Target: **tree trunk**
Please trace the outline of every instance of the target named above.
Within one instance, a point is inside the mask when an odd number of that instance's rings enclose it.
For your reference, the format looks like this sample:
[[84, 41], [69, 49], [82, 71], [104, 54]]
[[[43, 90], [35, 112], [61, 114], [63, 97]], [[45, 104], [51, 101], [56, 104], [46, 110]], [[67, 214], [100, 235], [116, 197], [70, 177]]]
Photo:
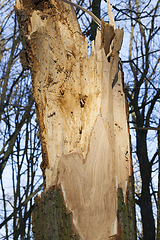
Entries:
[[[82, 34], [73, 7], [58, 0], [49, 2], [43, 1], [17, 1], [17, 14], [23, 37], [24, 50], [27, 54], [28, 61], [31, 69], [33, 84], [33, 92], [36, 104], [42, 148], [43, 161], [41, 165], [44, 177], [46, 196], [51, 193], [46, 191], [53, 186], [60, 189], [66, 209], [72, 216], [73, 230], [78, 233], [81, 239], [93, 240], [112, 239], [126, 239], [121, 236], [117, 215], [118, 201], [118, 188], [122, 189], [124, 196], [124, 202], [127, 203], [127, 187], [129, 183], [129, 178], [132, 174], [129, 133], [128, 129], [125, 98], [123, 88], [121, 67], [119, 63], [119, 51], [122, 43], [123, 31], [119, 29], [115, 29], [113, 15], [109, 6], [110, 25], [102, 21], [101, 31], [97, 30], [96, 40], [91, 43], [91, 52], [88, 58], [88, 42]], [[37, 206], [34, 216], [34, 229], [40, 229], [44, 239], [65, 239], [60, 237], [60, 232], [64, 230], [65, 220], [57, 232], [56, 237], [43, 236], [44, 228], [37, 227], [39, 217], [38, 213], [41, 201], [45, 204], [44, 211], [46, 215], [47, 204], [52, 204], [42, 199], [36, 202]], [[57, 215], [47, 209], [48, 222], [54, 215], [55, 221], [51, 220], [51, 225], [61, 221], [61, 214]], [[74, 235], [68, 230], [66, 239], [73, 239]], [[35, 230], [35, 238], [40, 239], [37, 231]], [[60, 212], [62, 207], [55, 207]], [[45, 225], [46, 218], [42, 218]], [[66, 221], [70, 221], [67, 216]], [[133, 237], [127, 239], [137, 239]]]
[[[142, 222], [143, 228], [143, 239], [146, 240], [154, 240], [155, 238], [155, 227], [153, 213], [152, 208], [151, 197], [149, 187], [150, 187], [151, 171], [150, 162], [149, 164], [147, 153], [146, 137], [147, 131], [138, 129], [137, 132], [137, 154], [140, 164], [140, 168], [142, 180], [142, 191], [141, 196], [138, 202], [139, 205], [141, 209]], [[140, 120], [137, 119], [137, 122], [140, 123]]]
[[[100, 18], [100, 10], [101, 10], [100, 8], [101, 4], [101, 0], [93, 0], [92, 3], [92, 12], [99, 20]], [[97, 25], [93, 20], [92, 18], [91, 27], [91, 31], [90, 38], [91, 42], [93, 40], [95, 40], [97, 29]]]
[[[159, 171], [158, 178], [158, 194], [157, 209], [157, 240], [160, 240], [160, 130], [157, 131], [158, 139], [158, 155], [159, 165], [159, 169], [158, 173]], [[160, 129], [160, 118], [159, 121], [158, 129]]]

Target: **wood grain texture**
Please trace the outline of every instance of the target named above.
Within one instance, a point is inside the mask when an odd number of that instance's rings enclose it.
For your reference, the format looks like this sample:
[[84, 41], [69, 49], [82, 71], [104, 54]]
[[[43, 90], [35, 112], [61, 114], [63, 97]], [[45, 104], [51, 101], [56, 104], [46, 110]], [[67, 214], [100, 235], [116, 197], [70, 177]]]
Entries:
[[[47, 189], [52, 186], [57, 185], [61, 189], [66, 206], [73, 216], [73, 223], [82, 239], [93, 240], [109, 239], [109, 237], [118, 234], [117, 219], [117, 191], [118, 187], [122, 187], [126, 199], [128, 179], [131, 174], [130, 147], [125, 100], [122, 81], [122, 74], [118, 66], [119, 57], [118, 53], [119, 49], [114, 52], [114, 57], [113, 61], [109, 62], [105, 54], [109, 51], [113, 36], [115, 33], [112, 26], [107, 25], [106, 34], [102, 36], [98, 29], [95, 42], [92, 42], [90, 57], [88, 54], [88, 42], [82, 35], [76, 17], [74, 10], [71, 6], [60, 1], [52, 1], [50, 5], [44, 4], [34, 6], [28, 2], [22, 1], [17, 1], [17, 11], [20, 25], [24, 25], [22, 14], [25, 14], [25, 30], [22, 30], [26, 48], [28, 52], [28, 58], [32, 73], [33, 87], [33, 92], [36, 104], [38, 120], [39, 124], [43, 158], [42, 167], [44, 173], [44, 177]], [[117, 73], [118, 79], [114, 87], [112, 87], [112, 83]]]

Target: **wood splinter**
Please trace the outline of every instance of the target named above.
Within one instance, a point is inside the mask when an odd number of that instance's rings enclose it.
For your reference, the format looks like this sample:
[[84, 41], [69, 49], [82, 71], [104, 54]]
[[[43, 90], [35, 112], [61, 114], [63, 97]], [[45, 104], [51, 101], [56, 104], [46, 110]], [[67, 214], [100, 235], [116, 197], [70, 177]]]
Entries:
[[[67, 0], [61, 0], [61, 1], [71, 5], [72, 6], [73, 6], [80, 9], [90, 15], [95, 23], [98, 25], [99, 29], [101, 29], [103, 42], [105, 42], [104, 45], [105, 52], [108, 60], [110, 58], [112, 59], [111, 62], [112, 63], [114, 59], [116, 53], [120, 51], [122, 44], [124, 32], [122, 27], [122, 29], [115, 29], [114, 16], [113, 18], [112, 7], [108, 0], [107, 3], [109, 11], [108, 13], [109, 17], [110, 25], [107, 23], [105, 23], [103, 19], [101, 21], [90, 11], [75, 3], [71, 2]], [[110, 43], [111, 44], [111, 48], [110, 45]], [[110, 47], [110, 51], [109, 49]], [[111, 43], [112, 42], [112, 45]]]

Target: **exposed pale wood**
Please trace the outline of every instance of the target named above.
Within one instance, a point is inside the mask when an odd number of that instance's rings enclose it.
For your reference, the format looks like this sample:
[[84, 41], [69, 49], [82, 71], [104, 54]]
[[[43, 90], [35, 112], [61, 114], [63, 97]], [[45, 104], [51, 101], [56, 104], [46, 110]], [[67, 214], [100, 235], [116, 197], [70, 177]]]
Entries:
[[[113, 26], [105, 25], [107, 33], [111, 34], [108, 39], [103, 40], [109, 36], [103, 32], [103, 37], [98, 29], [95, 42], [92, 42], [91, 54], [88, 58], [88, 42], [82, 35], [78, 24], [74, 10], [70, 5], [57, 1], [52, 0], [50, 5], [41, 5], [33, 6], [30, 1], [17, 1], [17, 16], [19, 16], [19, 24], [23, 25], [23, 17], [25, 14], [25, 22], [23, 32], [25, 41], [24, 45], [27, 46], [33, 82], [33, 92], [36, 104], [42, 147], [43, 161], [42, 166], [47, 190], [51, 186], [57, 185], [61, 189], [66, 206], [73, 216], [73, 221], [75, 228], [82, 239], [93, 240], [97, 240], [108, 239], [112, 236], [117, 236], [118, 232], [117, 211], [117, 190], [119, 186], [123, 190], [125, 200], [129, 176], [132, 174], [130, 156], [130, 147], [125, 100], [122, 81], [122, 72], [118, 66], [120, 46], [112, 48], [109, 45], [119, 40], [116, 34], [117, 30], [113, 31]], [[110, 60], [106, 57], [110, 48], [112, 51]]]
[[89, 14], [97, 25], [98, 25], [100, 29], [101, 26], [101, 22], [100, 19], [99, 19], [90, 11], [75, 3], [71, 1], [65, 0], [60, 0], [71, 5], [82, 10], [83, 11]]
[[113, 39], [115, 34], [113, 26], [112, 26], [109, 24], [104, 22], [104, 20], [102, 17], [101, 22], [101, 43], [103, 48], [104, 48], [106, 56], [109, 54], [110, 50], [111, 43]]
[[114, 31], [116, 28], [114, 18], [114, 16], [112, 10], [112, 6], [109, 1], [110, 0], [107, 0], [108, 13], [109, 21], [110, 25], [114, 27]]

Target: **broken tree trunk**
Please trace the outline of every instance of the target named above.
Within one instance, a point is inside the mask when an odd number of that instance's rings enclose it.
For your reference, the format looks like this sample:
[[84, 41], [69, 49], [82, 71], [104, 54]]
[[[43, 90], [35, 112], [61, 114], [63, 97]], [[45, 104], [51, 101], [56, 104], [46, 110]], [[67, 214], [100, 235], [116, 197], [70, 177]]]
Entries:
[[[51, 195], [57, 194], [57, 187], [60, 189], [66, 209], [72, 216], [74, 231], [78, 233], [81, 239], [93, 240], [112, 239], [121, 239], [121, 235], [117, 217], [118, 199], [118, 188], [122, 189], [124, 198], [122, 202], [127, 202], [127, 187], [129, 183], [129, 176], [132, 175], [129, 134], [127, 120], [125, 97], [123, 88], [121, 67], [119, 61], [119, 56], [123, 35], [123, 30], [115, 29], [111, 7], [108, 2], [110, 25], [101, 21], [101, 30], [97, 31], [96, 39], [91, 44], [91, 53], [88, 57], [88, 42], [82, 34], [73, 7], [58, 0], [44, 1], [37, 1], [17, 0], [16, 11], [21, 31], [23, 48], [32, 74], [33, 86], [33, 92], [36, 104], [43, 159], [41, 166], [43, 171], [45, 188], [42, 198], [38, 198], [34, 212], [34, 223], [35, 239], [72, 239], [70, 230], [61, 237], [60, 232], [65, 230], [65, 221], [60, 225], [61, 220], [62, 214], [56, 214], [55, 212], [65, 208], [62, 203], [57, 204], [59, 197], [59, 191], [56, 200], [50, 201], [44, 199], [52, 199]], [[47, 192], [48, 188], [56, 186], [56, 190]], [[39, 219], [42, 215], [43, 227], [41, 227]], [[58, 205], [58, 210], [51, 211], [52, 205], [55, 210]], [[66, 214], [66, 222], [71, 221]]]

